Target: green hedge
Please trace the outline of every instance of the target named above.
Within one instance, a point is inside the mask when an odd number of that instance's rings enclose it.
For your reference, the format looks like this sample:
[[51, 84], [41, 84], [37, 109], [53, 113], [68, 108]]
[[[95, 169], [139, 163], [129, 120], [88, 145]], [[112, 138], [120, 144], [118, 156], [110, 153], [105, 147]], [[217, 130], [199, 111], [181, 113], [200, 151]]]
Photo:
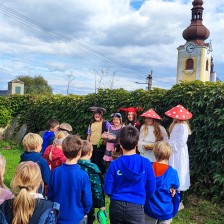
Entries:
[[169, 90], [155, 88], [150, 91], [138, 90], [129, 92], [123, 89], [109, 90], [101, 90], [96, 94], [91, 94], [84, 96], [72, 95], [64, 96], [60, 95], [38, 96], [28, 95], [22, 96], [16, 95], [12, 95], [8, 97], [0, 97], [0, 106], [4, 106], [7, 110], [11, 111], [12, 116], [20, 115], [20, 122], [28, 125], [29, 131], [37, 132], [46, 128], [47, 121], [51, 118], [55, 118], [61, 122], [68, 122], [75, 128], [75, 132], [85, 138], [88, 125], [92, 114], [86, 111], [91, 106], [101, 106], [107, 108], [106, 118], [109, 119], [110, 113], [115, 112], [120, 107], [138, 106], [142, 107], [146, 110], [152, 107], [163, 117], [162, 123], [167, 129], [172, 120], [163, 115], [165, 111], [178, 104], [181, 104], [193, 113], [193, 118], [189, 121], [193, 132], [188, 141], [190, 158], [192, 190], [200, 195], [212, 197], [211, 198], [216, 201], [224, 200], [224, 111], [224, 84], [220, 82], [215, 83], [195, 81], [196, 82], [184, 82], [174, 86]]

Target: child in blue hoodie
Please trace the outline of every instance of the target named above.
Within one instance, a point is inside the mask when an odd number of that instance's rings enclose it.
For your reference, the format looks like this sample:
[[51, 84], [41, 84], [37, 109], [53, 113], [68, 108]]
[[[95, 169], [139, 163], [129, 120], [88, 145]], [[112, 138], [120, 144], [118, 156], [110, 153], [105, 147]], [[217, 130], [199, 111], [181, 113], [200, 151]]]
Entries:
[[55, 136], [55, 132], [58, 130], [59, 126], [59, 122], [55, 119], [50, 119], [47, 124], [48, 126], [48, 130], [45, 131], [43, 135], [43, 139], [42, 150], [41, 149], [42, 155], [43, 155], [45, 151], [45, 150], [49, 145], [53, 144], [53, 143]]
[[136, 146], [138, 142], [139, 136], [139, 130], [132, 126], [124, 126], [120, 131], [120, 144], [123, 151], [123, 155], [117, 159], [111, 162], [105, 177], [104, 188], [105, 188], [105, 192], [110, 198], [110, 205], [109, 209], [110, 223], [113, 224], [144, 224], [145, 222], [144, 210], [144, 206], [146, 195], [150, 196], [154, 193], [156, 185], [155, 178], [152, 167], [151, 162], [147, 159], [137, 154], [136, 153]]
[[145, 223], [150, 224], [170, 224], [172, 219], [176, 214], [178, 210], [180, 199], [180, 194], [176, 190], [180, 187], [177, 171], [168, 165], [168, 160], [172, 153], [172, 149], [168, 142], [162, 141], [158, 141], [154, 146], [153, 150], [156, 160], [157, 161], [152, 164], [154, 172], [156, 179], [156, 190], [154, 194], [150, 196], [150, 195], [147, 196], [144, 209], [145, 209]]

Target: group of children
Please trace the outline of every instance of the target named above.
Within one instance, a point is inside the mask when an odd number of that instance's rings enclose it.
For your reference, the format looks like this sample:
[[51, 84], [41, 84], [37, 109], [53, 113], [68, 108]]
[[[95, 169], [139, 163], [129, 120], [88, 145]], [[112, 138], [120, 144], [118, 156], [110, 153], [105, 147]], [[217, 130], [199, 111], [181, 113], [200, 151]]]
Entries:
[[[21, 160], [10, 185], [12, 192], [7, 189], [3, 183], [4, 163], [0, 160], [1, 175], [0, 188], [1, 186], [0, 198], [3, 203], [0, 208], [0, 212], [4, 214], [8, 223], [18, 223], [29, 224], [36, 223], [42, 216], [45, 210], [53, 207], [52, 202], [60, 203], [60, 210], [57, 223], [62, 224], [93, 224], [95, 217], [95, 208], [106, 211], [104, 191], [110, 198], [109, 217], [112, 224], [125, 223], [129, 224], [158, 223], [168, 224], [177, 212], [180, 200], [179, 190], [185, 191], [190, 185], [188, 177], [182, 178], [183, 174], [189, 172], [189, 160], [185, 167], [180, 166], [178, 171], [174, 169], [177, 163], [175, 153], [181, 162], [184, 158], [181, 151], [186, 145], [187, 137], [190, 131], [185, 121], [193, 115], [183, 107], [179, 105], [165, 113], [174, 119], [173, 123], [170, 128], [171, 132], [169, 141], [165, 129], [156, 121], [161, 119], [152, 108], [141, 115], [145, 118], [145, 124], [141, 126], [137, 119], [137, 111], [142, 108], [119, 108], [127, 112], [126, 126], [122, 124], [122, 117], [120, 113], [112, 114], [112, 124], [102, 119], [104, 108], [95, 108], [91, 122], [89, 126], [87, 140], [82, 140], [79, 136], [71, 134], [72, 126], [66, 123], [59, 124], [56, 120], [52, 119], [48, 122], [49, 130], [45, 132], [42, 139], [38, 134], [28, 133], [23, 140], [23, 144], [25, 151], [21, 156]], [[122, 151], [121, 156], [113, 162], [112, 153], [117, 150]], [[26, 206], [26, 212], [22, 213], [22, 204]], [[182, 133], [181, 140], [176, 135]], [[29, 200], [23, 203], [26, 196]], [[3, 188], [6, 193], [2, 196]], [[144, 155], [150, 151], [149, 155]], [[135, 152], [139, 150], [140, 154]], [[103, 182], [103, 173], [105, 177]]]

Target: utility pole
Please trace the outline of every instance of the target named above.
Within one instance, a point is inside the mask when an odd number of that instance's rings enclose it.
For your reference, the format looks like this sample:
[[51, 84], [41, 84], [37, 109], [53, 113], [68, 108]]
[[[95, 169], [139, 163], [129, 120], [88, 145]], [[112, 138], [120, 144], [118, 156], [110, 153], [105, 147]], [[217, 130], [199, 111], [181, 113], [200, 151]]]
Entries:
[[148, 86], [147, 85], [147, 90], [151, 90], [152, 88], [152, 76], [153, 70], [151, 70], [151, 72], [147, 77], [147, 82], [145, 83], [136, 82], [134, 83], [141, 84], [147, 84]]

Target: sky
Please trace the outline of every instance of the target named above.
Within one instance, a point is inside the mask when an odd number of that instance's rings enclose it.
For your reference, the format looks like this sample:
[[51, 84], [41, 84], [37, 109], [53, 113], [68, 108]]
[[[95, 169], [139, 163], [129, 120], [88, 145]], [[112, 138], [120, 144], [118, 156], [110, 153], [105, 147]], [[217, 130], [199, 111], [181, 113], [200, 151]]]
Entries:
[[[177, 55], [177, 47], [186, 43], [182, 36], [182, 31], [190, 25], [191, 19], [192, 0], [65, 0], [61, 1], [47, 0], [0, 0], [0, 90], [6, 90], [9, 82], [17, 76], [25, 75], [36, 76], [41, 75], [53, 89], [53, 93], [66, 95], [67, 91], [71, 94], [82, 94], [94, 93], [97, 88], [123, 88], [129, 91], [142, 88], [146, 89], [146, 77], [152, 71], [153, 82], [151, 86], [168, 89], [175, 85], [176, 79]], [[204, 0], [203, 24], [210, 30], [210, 36], [205, 42], [211, 41], [213, 49], [212, 55], [214, 59], [215, 70], [220, 80], [224, 81], [224, 0], [212, 0]], [[68, 75], [74, 78], [71, 82], [68, 90]]]

